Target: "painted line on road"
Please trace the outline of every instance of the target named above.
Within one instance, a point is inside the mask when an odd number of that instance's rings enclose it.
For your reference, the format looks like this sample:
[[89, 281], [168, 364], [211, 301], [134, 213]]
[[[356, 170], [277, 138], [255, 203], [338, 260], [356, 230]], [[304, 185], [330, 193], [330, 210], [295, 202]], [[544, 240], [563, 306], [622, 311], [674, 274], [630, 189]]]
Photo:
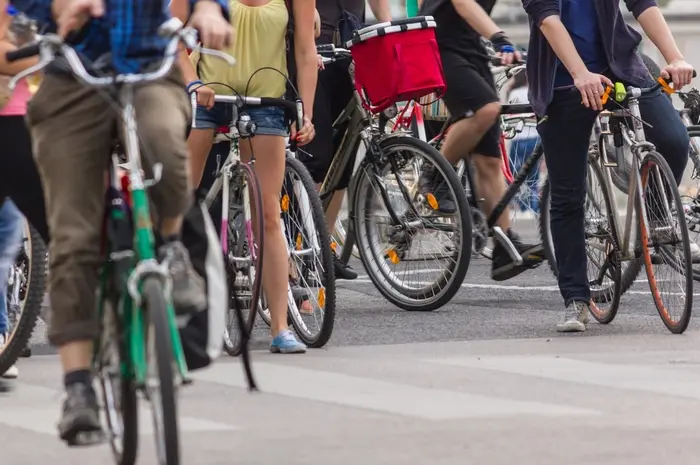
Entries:
[[[508, 285], [489, 284], [469, 283], [462, 283], [461, 288], [487, 289], [502, 290], [525, 291], [538, 291], [559, 292], [558, 286], [530, 286]], [[645, 295], [651, 295], [650, 291], [641, 291], [629, 290], [624, 294]], [[353, 280], [347, 281], [347, 283], [357, 282], [360, 283], [372, 283], [371, 279], [363, 279], [359, 277]], [[429, 285], [433, 283], [431, 282], [414, 281], [409, 284], [418, 285]], [[676, 292], [668, 292], [664, 295], [684, 295], [684, 293]], [[693, 296], [700, 296], [700, 293], [694, 293]], [[647, 283], [647, 281], [643, 280], [638, 282]]]
[[[59, 417], [62, 399], [61, 391], [57, 390], [22, 382], [16, 382], [16, 388], [8, 397], [9, 402], [0, 401], [0, 425], [23, 429], [36, 433], [57, 436], [56, 423]], [[179, 416], [179, 430], [186, 433], [203, 432], [232, 431], [239, 430], [240, 428], [223, 423], [187, 416]], [[150, 410], [141, 396], [139, 396], [139, 435], [153, 435], [152, 415]]]
[[480, 369], [518, 375], [613, 388], [647, 392], [685, 398], [700, 399], [700, 375], [692, 372], [659, 368], [632, 364], [612, 364], [593, 362], [553, 356], [496, 356], [470, 357], [450, 357], [438, 359], [422, 360], [430, 363], [474, 369]]
[[[472, 418], [500, 418], [518, 415], [529, 415], [549, 417], [600, 415], [594, 410], [537, 402], [526, 402], [441, 389], [426, 388], [343, 374], [292, 366], [255, 362], [255, 375], [264, 392], [313, 401], [429, 420], [442, 420]], [[242, 388], [248, 387], [238, 364], [224, 364], [218, 363], [204, 371], [191, 374], [194, 379]]]

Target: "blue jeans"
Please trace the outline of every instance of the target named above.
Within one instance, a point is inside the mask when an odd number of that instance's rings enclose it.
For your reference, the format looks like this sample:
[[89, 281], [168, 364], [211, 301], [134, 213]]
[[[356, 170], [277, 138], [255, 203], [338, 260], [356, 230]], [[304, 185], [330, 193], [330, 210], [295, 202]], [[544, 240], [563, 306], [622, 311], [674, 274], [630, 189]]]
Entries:
[[[586, 302], [590, 301], [590, 290], [587, 275], [587, 257], [585, 251], [584, 220], [584, 203], [586, 195], [586, 183], [588, 144], [597, 113], [581, 104], [580, 93], [567, 90], [557, 90], [547, 111], [547, 117], [538, 126], [538, 131], [542, 139], [551, 191], [550, 225], [559, 275], [558, 280], [559, 288], [567, 306], [574, 301]], [[667, 161], [679, 184], [688, 160], [689, 140], [686, 128], [669, 99], [659, 91], [639, 99], [641, 117], [653, 127], [644, 126], [646, 137]]]
[[5, 334], [9, 331], [7, 300], [6, 298], [9, 272], [14, 263], [21, 241], [22, 236], [23, 216], [11, 200], [6, 199], [0, 207], [0, 334]]

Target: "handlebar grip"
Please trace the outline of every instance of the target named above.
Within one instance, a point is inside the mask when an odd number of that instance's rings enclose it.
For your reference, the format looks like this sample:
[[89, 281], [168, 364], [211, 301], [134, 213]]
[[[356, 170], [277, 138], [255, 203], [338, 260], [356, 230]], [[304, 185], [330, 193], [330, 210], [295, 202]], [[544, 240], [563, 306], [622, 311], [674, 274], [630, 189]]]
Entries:
[[35, 43], [6, 53], [6, 61], [9, 63], [39, 55], [40, 51], [40, 47], [38, 43]]
[[325, 53], [334, 53], [335, 51], [335, 46], [332, 44], [321, 44], [316, 46], [317, 52], [318, 53], [320, 54]]
[[196, 128], [196, 112], [198, 104], [197, 101], [197, 93], [195, 92], [191, 92], [190, 96], [192, 111], [192, 119], [191, 128]]

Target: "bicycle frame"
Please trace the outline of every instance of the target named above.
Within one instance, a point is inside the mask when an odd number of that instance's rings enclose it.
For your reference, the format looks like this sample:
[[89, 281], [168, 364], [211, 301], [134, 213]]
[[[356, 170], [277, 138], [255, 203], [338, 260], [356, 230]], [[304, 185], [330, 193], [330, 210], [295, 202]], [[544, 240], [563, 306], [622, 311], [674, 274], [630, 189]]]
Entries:
[[[153, 166], [154, 179], [145, 181], [142, 175], [142, 170], [137, 127], [133, 102], [133, 85], [123, 84], [120, 89], [121, 115], [124, 126], [124, 150], [128, 160], [126, 164], [133, 229], [133, 252], [120, 246], [119, 240], [115, 237], [108, 246], [107, 251], [108, 263], [102, 268], [98, 311], [101, 319], [109, 280], [116, 276], [122, 289], [118, 289], [121, 298], [118, 304], [124, 330], [127, 334], [128, 362], [122, 368], [123, 375], [128, 379], [133, 377], [139, 386], [145, 386], [148, 367], [147, 353], [145, 345], [147, 325], [140, 302], [141, 283], [147, 275], [158, 275], [163, 280], [166, 295], [170, 295], [171, 281], [166, 267], [158, 263], [155, 253], [155, 242], [146, 188], [155, 184], [159, 179], [162, 166], [158, 165]], [[187, 378], [187, 369], [172, 302], [167, 303], [167, 316], [170, 335], [173, 345], [173, 355], [179, 374], [183, 380]], [[123, 185], [117, 177], [117, 167], [114, 161], [110, 171], [110, 186], [118, 192], [124, 192]], [[119, 208], [109, 208], [109, 220], [116, 223], [125, 221], [123, 213]]]
[[[628, 110], [602, 111], [597, 117], [594, 128], [594, 136], [598, 142], [604, 137], [613, 135], [609, 128], [609, 117], [628, 118], [632, 115], [632, 131], [626, 124], [620, 124], [619, 129], [625, 142], [631, 149], [635, 160], [628, 190], [625, 225], [622, 237], [616, 237], [623, 255], [623, 260], [635, 259], [634, 252], [630, 250], [632, 235], [632, 224], [635, 213], [635, 201], [639, 203], [639, 213], [644, 224], [648, 226], [640, 172], [642, 154], [646, 151], [653, 150], [654, 146], [646, 140], [638, 100], [639, 89], [632, 89], [633, 96], [628, 99]], [[604, 173], [604, 180], [610, 192], [614, 192], [612, 177], [609, 169], [618, 166], [618, 160], [624, 160], [623, 147], [615, 147], [615, 161], [610, 161], [605, 144], [600, 143], [598, 157], [594, 158], [594, 162], [599, 163]], [[616, 202], [611, 202], [612, 217], [619, 232], [619, 212]], [[658, 172], [654, 170], [660, 190], [665, 188]], [[661, 195], [666, 211], [670, 211], [666, 195]]]

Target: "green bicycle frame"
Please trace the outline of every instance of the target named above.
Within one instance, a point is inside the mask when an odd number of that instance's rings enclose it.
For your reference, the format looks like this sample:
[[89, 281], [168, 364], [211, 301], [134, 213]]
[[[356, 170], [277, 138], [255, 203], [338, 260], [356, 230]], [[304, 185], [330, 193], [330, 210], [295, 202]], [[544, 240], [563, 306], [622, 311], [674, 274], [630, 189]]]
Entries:
[[[128, 291], [127, 284], [130, 277], [134, 274], [139, 263], [156, 258], [154, 234], [146, 188], [141, 169], [141, 163], [133, 99], [133, 87], [125, 84], [120, 91], [122, 107], [121, 114], [124, 127], [124, 148], [130, 166], [128, 174], [130, 189], [133, 235], [133, 245], [127, 266], [114, 266], [118, 260], [124, 260], [118, 252], [130, 252], [126, 250], [112, 250], [113, 243], [108, 239], [106, 250], [106, 259], [101, 271], [98, 305], [98, 313], [101, 322], [110, 281], [117, 284], [118, 303], [116, 309], [122, 323], [121, 328], [124, 334], [124, 348], [127, 352], [122, 361], [122, 376], [126, 379], [135, 379], [138, 386], [144, 386], [147, 377], [148, 365], [146, 346], [148, 322], [143, 308], [135, 303]], [[187, 368], [171, 299], [166, 295], [168, 321], [172, 343], [173, 354], [181, 379], [187, 379]], [[108, 205], [108, 217], [105, 221], [120, 222], [128, 221], [122, 209]], [[113, 189], [122, 190], [114, 172], [110, 180]], [[138, 284], [139, 293], [142, 293], [142, 278]]]

